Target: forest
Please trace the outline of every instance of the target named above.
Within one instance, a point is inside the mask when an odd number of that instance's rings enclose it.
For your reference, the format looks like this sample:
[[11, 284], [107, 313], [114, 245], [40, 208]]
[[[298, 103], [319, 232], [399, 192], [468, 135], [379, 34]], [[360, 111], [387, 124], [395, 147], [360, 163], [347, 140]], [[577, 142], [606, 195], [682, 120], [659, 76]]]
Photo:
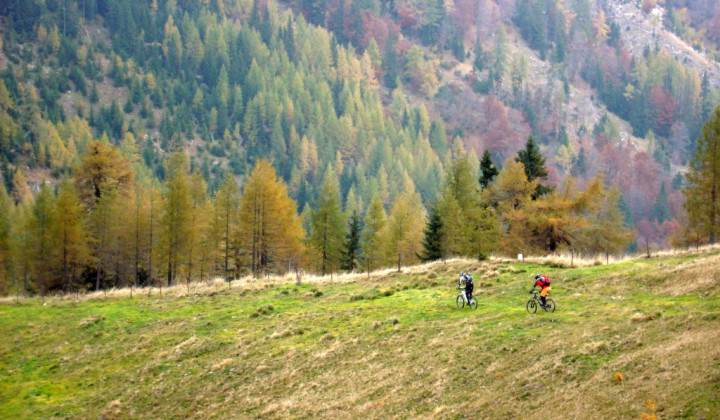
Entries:
[[[619, 26], [609, 18], [612, 2], [530, 0], [404, 1], [190, 1], [10, 0], [1, 6], [0, 76], [0, 282], [4, 293], [39, 293], [164, 284], [306, 270], [324, 274], [340, 270], [368, 270], [460, 255], [484, 259], [490, 254], [566, 252], [607, 256], [621, 251], [714, 242], [717, 229], [714, 206], [704, 213], [689, 204], [718, 181], [706, 173], [716, 164], [713, 109], [719, 100], [714, 74], [686, 66], [658, 43], [632, 56]], [[661, 24], [715, 61], [717, 40], [700, 6], [644, 1], [642, 14], [661, 9]], [[573, 101], [586, 85], [604, 111], [591, 126]], [[541, 78], [533, 78], [531, 65], [539, 59], [551, 69]], [[623, 134], [627, 123], [632, 139]]]

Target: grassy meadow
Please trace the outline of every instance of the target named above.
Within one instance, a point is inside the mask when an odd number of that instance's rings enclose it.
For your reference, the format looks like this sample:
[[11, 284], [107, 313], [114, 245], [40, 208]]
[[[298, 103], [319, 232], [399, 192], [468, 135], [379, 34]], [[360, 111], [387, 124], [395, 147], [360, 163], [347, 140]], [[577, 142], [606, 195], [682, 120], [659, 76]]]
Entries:
[[[303, 280], [298, 286], [292, 278], [198, 285], [151, 292], [94, 294], [75, 301], [74, 296], [46, 299], [45, 306], [37, 299], [3, 300], [0, 307], [0, 418], [171, 418], [521, 418], [525, 419], [570, 418], [720, 418], [720, 251], [714, 250], [574, 268], [554, 261], [457, 260], [374, 274]], [[536, 271], [551, 277], [557, 312], [528, 315], [524, 306]], [[474, 273], [479, 308], [458, 310], [454, 303], [457, 274], [461, 270]]]

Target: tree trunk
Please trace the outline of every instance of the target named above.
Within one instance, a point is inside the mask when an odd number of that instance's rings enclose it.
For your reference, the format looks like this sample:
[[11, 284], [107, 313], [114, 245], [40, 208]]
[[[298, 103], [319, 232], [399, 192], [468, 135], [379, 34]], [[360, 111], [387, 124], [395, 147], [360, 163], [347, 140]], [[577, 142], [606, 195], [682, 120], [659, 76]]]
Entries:
[[150, 202], [150, 222], [149, 237], [148, 260], [148, 282], [149, 280], [148, 296], [150, 296], [152, 285], [153, 287], [154, 282], [152, 266], [153, 240], [153, 215], [154, 217], [153, 208], [153, 202], [152, 193], [151, 191]]
[[100, 282], [102, 267], [102, 260], [100, 259], [98, 267], [98, 269], [96, 277], [96, 291], [99, 291], [100, 286]]
[[716, 187], [715, 180], [713, 180], [713, 184], [711, 190], [711, 203], [710, 226], [710, 236], [709, 240], [710, 244], [715, 244], [715, 233], [717, 224], [716, 217], [717, 219], [716, 196]]
[[224, 266], [225, 270], [226, 280], [228, 280], [229, 276], [229, 266], [228, 268], [229, 252], [229, 209], [226, 209], [225, 230], [225, 245], [224, 262]]
[[[139, 208], [140, 204], [139, 201], [136, 204], [136, 237], [135, 252], [135, 273], [134, 286], [139, 288], [139, 251], [140, 253], [139, 246]], [[131, 297], [132, 295], [132, 287], [131, 289]]]

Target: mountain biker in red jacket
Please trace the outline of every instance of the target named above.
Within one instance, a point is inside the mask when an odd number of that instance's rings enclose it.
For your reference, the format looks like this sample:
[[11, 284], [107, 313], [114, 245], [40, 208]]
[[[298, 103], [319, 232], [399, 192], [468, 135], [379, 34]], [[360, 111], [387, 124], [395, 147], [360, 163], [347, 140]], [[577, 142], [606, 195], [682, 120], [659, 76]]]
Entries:
[[541, 305], [544, 307], [546, 304], [546, 295], [551, 289], [550, 285], [550, 281], [546, 275], [535, 274], [534, 277], [536, 281], [532, 288], [529, 290], [531, 294], [535, 289], [535, 287], [540, 287], [541, 291], [540, 293]]

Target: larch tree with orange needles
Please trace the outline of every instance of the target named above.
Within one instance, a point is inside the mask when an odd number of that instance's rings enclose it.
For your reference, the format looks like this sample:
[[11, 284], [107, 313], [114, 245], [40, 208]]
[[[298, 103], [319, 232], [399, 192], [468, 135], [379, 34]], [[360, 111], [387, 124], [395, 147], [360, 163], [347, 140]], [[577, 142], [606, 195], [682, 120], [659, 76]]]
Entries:
[[289, 197], [286, 187], [282, 180], [277, 178], [275, 170], [268, 159], [259, 159], [247, 180], [243, 193], [240, 198], [239, 215], [241, 222], [239, 230], [239, 242], [249, 263], [252, 274], [256, 277], [267, 271], [282, 273], [296, 265], [301, 254], [301, 241], [305, 234], [298, 216], [296, 203]]
[[68, 291], [72, 288], [78, 286], [76, 280], [78, 269], [90, 260], [90, 253], [84, 228], [82, 207], [75, 188], [68, 180], [64, 180], [59, 187], [53, 224], [54, 234], [57, 239], [59, 247], [58, 249], [62, 274], [63, 287]]

